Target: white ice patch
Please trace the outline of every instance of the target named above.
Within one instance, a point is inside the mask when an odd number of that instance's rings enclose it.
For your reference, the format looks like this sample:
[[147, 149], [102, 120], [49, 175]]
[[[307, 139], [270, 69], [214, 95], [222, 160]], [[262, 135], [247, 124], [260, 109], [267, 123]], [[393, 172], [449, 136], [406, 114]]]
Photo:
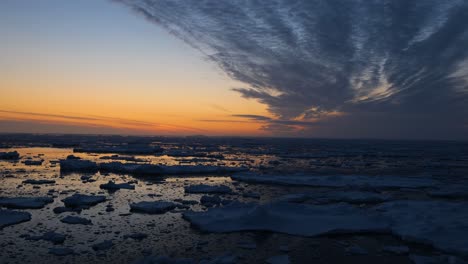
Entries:
[[468, 202], [424, 201], [396, 201], [394, 202], [388, 202], [381, 205], [376, 208], [382, 215], [391, 220], [391, 228], [393, 233], [405, 240], [427, 244], [429, 244], [436, 248], [447, 252], [468, 255]]
[[284, 203], [274, 203], [265, 205], [243, 204], [234, 204], [220, 208], [214, 208], [204, 212], [184, 212], [183, 217], [192, 223], [191, 224], [204, 231], [213, 232], [258, 231], [269, 231], [304, 236], [313, 236], [330, 233], [350, 233], [373, 232], [381, 232], [387, 230], [388, 224], [383, 218], [372, 212], [345, 204], [321, 205], [315, 205]]
[[276, 202], [262, 205], [250, 204], [232, 204], [225, 207], [213, 208], [203, 212], [184, 212], [183, 217], [200, 230], [208, 232], [264, 231], [276, 232], [302, 236], [314, 236], [335, 233], [389, 232], [407, 241], [425, 244], [445, 252], [468, 256], [468, 202], [422, 201], [396, 201], [383, 203], [379, 206], [371, 208], [361, 208], [341, 203], [337, 204], [317, 205], [281, 202]]
[[116, 162], [112, 162], [108, 163], [103, 163], [99, 164], [100, 170], [103, 172], [122, 173], [129, 174], [152, 175], [167, 175], [182, 174], [180, 175], [197, 174], [231, 173], [240, 172], [248, 169], [241, 167], [213, 166], [203, 165], [176, 165], [170, 166], [147, 164], [124, 163]]
[[384, 202], [390, 200], [390, 196], [383, 194], [373, 192], [357, 191], [349, 191], [339, 192], [333, 191], [335, 192], [325, 192], [309, 193], [305, 193], [291, 194], [283, 196], [278, 199], [280, 201], [298, 203], [304, 202], [308, 200], [312, 200], [317, 203], [334, 203], [338, 202], [357, 203], [377, 203]]
[[368, 187], [373, 188], [420, 188], [435, 186], [438, 182], [429, 178], [391, 176], [375, 176], [353, 175], [316, 176], [298, 175], [291, 175], [287, 176], [277, 175], [266, 175], [244, 174], [237, 174], [230, 177], [234, 180], [253, 183], [274, 184], [285, 185], [302, 186], [325, 187], [351, 187], [364, 188]]

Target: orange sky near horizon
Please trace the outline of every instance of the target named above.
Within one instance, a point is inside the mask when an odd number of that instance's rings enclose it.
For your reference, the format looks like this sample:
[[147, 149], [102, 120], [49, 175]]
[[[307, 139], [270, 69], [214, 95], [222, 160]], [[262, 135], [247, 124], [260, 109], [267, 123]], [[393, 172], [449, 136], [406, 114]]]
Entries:
[[[205, 60], [200, 53], [156, 26], [142, 19], [121, 6], [107, 1], [85, 1], [78, 3], [50, 1], [57, 11], [45, 2], [41, 4], [29, 3], [38, 6], [25, 9], [15, 2], [0, 3], [0, 32], [6, 40], [0, 48], [0, 121], [28, 122], [31, 131], [6, 126], [0, 122], [0, 132], [36, 132], [35, 125], [54, 124], [54, 130], [61, 125], [71, 125], [84, 128], [77, 129], [77, 133], [87, 132], [87, 127], [103, 127], [113, 129], [118, 133], [123, 129], [129, 133], [188, 135], [195, 134], [218, 135], [268, 135], [261, 129], [262, 123], [232, 117], [236, 114], [270, 115], [265, 106], [255, 101], [246, 99], [230, 89], [245, 85], [231, 80], [215, 66]], [[88, 11], [105, 7], [106, 12]], [[233, 122], [213, 122], [213, 120], [225, 120]], [[61, 133], [61, 131], [50, 131], [50, 133]], [[62, 21], [63, 16], [67, 16], [67, 20]]]

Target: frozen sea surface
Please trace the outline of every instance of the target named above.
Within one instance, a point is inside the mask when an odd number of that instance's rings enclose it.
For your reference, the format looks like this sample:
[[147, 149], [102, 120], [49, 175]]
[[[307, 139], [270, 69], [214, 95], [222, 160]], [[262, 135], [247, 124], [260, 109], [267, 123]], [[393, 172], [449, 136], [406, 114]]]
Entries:
[[[458, 142], [274, 139], [190, 137], [182, 138], [147, 137], [20, 135], [1, 135], [0, 140], [0, 263], [153, 263], [157, 260], [198, 263], [463, 263], [468, 260], [468, 228], [466, 223], [468, 196], [468, 144]], [[61, 166], [61, 160], [69, 161], [64, 170]]]

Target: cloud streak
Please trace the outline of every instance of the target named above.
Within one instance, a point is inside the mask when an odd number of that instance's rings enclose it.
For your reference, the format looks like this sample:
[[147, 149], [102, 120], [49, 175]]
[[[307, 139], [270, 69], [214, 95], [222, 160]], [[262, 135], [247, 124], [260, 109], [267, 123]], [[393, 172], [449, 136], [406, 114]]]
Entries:
[[[57, 119], [62, 122], [77, 124], [97, 125], [101, 126], [104, 124], [108, 127], [116, 126], [125, 127], [130, 127], [134, 129], [140, 129], [148, 131], [157, 131], [158, 129], [166, 131], [175, 129], [177, 130], [195, 132], [207, 132], [202, 129], [185, 126], [143, 121], [138, 120], [100, 116], [94, 115], [84, 116], [74, 115], [56, 114], [52, 114], [33, 112], [26, 112], [6, 110], [0, 110], [0, 119], [3, 118], [10, 119], [7, 117], [10, 115], [14, 116], [16, 120], [32, 121], [31, 117], [39, 118], [44, 121], [53, 121], [57, 122]], [[6, 114], [7, 116], [3, 116], [2, 114]], [[39, 120], [33, 120], [36, 122]]]
[[[449, 129], [457, 129], [466, 119], [468, 99], [468, 1], [460, 0], [445, 1], [433, 0], [418, 1], [396, 0], [328, 0], [273, 0], [269, 1], [225, 0], [212, 1], [184, 0], [118, 0], [200, 51], [232, 78], [245, 83], [246, 87], [235, 88], [243, 97], [257, 100], [267, 105], [270, 112], [280, 120], [291, 120], [321, 118], [333, 112], [344, 112], [353, 126], [366, 121], [362, 117], [374, 112], [386, 113], [390, 116], [427, 115], [435, 114], [443, 120], [447, 117], [452, 121]], [[385, 124], [386, 115], [382, 113], [382, 120], [375, 125]], [[421, 126], [431, 128], [430, 121]]]

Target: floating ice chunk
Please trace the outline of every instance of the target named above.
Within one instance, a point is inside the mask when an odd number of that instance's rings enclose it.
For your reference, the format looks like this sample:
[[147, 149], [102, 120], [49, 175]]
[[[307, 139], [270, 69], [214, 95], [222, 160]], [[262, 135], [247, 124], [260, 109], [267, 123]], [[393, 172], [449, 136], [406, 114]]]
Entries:
[[96, 251], [106, 250], [110, 249], [114, 245], [112, 241], [110, 240], [105, 240], [105, 241], [92, 245], [92, 249]]
[[126, 174], [145, 175], [161, 175], [163, 172], [162, 168], [159, 165], [147, 164], [127, 163], [115, 162], [111, 162], [107, 163], [99, 163], [99, 170], [102, 172], [106, 172]]
[[164, 174], [200, 174], [231, 173], [240, 172], [248, 170], [247, 168], [243, 167], [236, 167], [220, 166], [198, 165], [175, 165], [173, 166], [161, 166], [164, 172]]
[[63, 172], [88, 172], [93, 173], [98, 171], [98, 167], [96, 163], [88, 160], [74, 159], [69, 159], [63, 160], [64, 159], [60, 160], [60, 170]]
[[174, 203], [166, 201], [141, 201], [143, 202], [134, 203], [130, 204], [131, 211], [143, 213], [154, 214], [162, 214], [168, 211], [175, 209], [177, 205]]
[[46, 180], [44, 179], [40, 180], [28, 179], [24, 181], [21, 183], [26, 184], [39, 184], [37, 185], [46, 184], [53, 184], [57, 181], [53, 180]]
[[75, 194], [62, 200], [66, 207], [71, 207], [88, 208], [99, 203], [106, 201], [106, 197], [105, 196], [95, 195], [91, 195]]
[[44, 160], [26, 160], [23, 162], [25, 165], [32, 166], [38, 166], [42, 165], [43, 161]]
[[191, 259], [173, 259], [166, 256], [156, 256], [150, 255], [152, 256], [147, 256], [134, 262], [134, 264], [194, 264], [197, 262]]
[[27, 240], [31, 240], [35, 241], [42, 240], [49, 241], [55, 244], [60, 244], [64, 242], [66, 238], [66, 235], [61, 234], [50, 231], [51, 232], [47, 232], [40, 236], [28, 236], [30, 235], [25, 236], [26, 241]]
[[178, 165], [170, 166], [147, 164], [113, 162], [103, 163], [99, 164], [100, 171], [103, 172], [122, 173], [126, 174], [147, 175], [157, 175], [192, 174], [200, 174], [223, 173], [231, 173], [238, 172], [246, 170], [246, 168], [240, 167], [215, 166], [199, 165]]
[[204, 212], [184, 212], [182, 216], [194, 226], [204, 231], [213, 232], [256, 231], [269, 231], [304, 236], [313, 236], [330, 233], [345, 233], [378, 232], [388, 231], [389, 226], [386, 220], [374, 212], [370, 212], [360, 208], [345, 204], [317, 205], [286, 203], [274, 203], [262, 205], [233, 203], [225, 207], [210, 209]]
[[220, 204], [222, 201], [220, 197], [218, 196], [209, 196], [205, 195], [201, 197], [200, 202], [202, 204], [206, 206], [212, 206]]
[[147, 155], [156, 154], [162, 152], [163, 150], [162, 148], [157, 146], [141, 145], [131, 145], [109, 146], [104, 146], [94, 145], [86, 146], [78, 148], [74, 148], [73, 152], [98, 153], [105, 153], [128, 154], [138, 154]]
[[77, 224], [86, 225], [90, 225], [92, 224], [91, 220], [85, 218], [74, 216], [67, 216], [59, 221], [69, 224]]
[[52, 254], [58, 256], [65, 256], [75, 254], [74, 250], [73, 250], [69, 248], [50, 248], [49, 250], [49, 254]]
[[12, 209], [38, 209], [42, 208], [47, 204], [51, 203], [55, 200], [54, 199], [50, 197], [0, 197], [0, 206], [1, 206]]
[[273, 256], [267, 259], [266, 262], [270, 264], [288, 264], [290, 263], [289, 256], [287, 255], [279, 255], [277, 256]]
[[68, 160], [72, 159], [77, 160], [82, 158], [74, 155], [69, 155], [65, 158]]
[[148, 235], [143, 233], [134, 233], [132, 234], [124, 235], [123, 238], [126, 239], [130, 238], [135, 240], [139, 240], [139, 241], [144, 239], [148, 237]]
[[62, 207], [57, 207], [53, 209], [53, 212], [57, 214], [58, 214], [66, 212], [75, 212], [80, 213], [82, 210], [82, 208], [78, 208]]
[[13, 225], [32, 220], [31, 219], [31, 214], [27, 212], [23, 212], [10, 210], [6, 210], [0, 209], [0, 229], [10, 225]]
[[20, 158], [20, 156], [18, 152], [17, 151], [14, 151], [10, 152], [0, 152], [0, 160], [16, 160]]
[[131, 184], [127, 183], [122, 183], [118, 184], [114, 183], [116, 182], [110, 181], [106, 184], [101, 184], [100, 187], [101, 189], [112, 190], [127, 189], [135, 189], [135, 186]]
[[417, 188], [430, 187], [436, 185], [438, 181], [428, 178], [392, 176], [374, 176], [352, 175], [322, 176], [292, 175], [287, 176], [277, 175], [260, 175], [250, 174], [237, 174], [230, 177], [235, 180], [255, 183], [272, 184], [304, 186], [327, 187], [354, 187], [363, 188], [367, 187], [376, 188]]
[[360, 191], [348, 191], [338, 192], [335, 191], [331, 192], [306, 193], [300, 194], [291, 194], [280, 197], [279, 201], [300, 203], [304, 202], [308, 200], [312, 200], [319, 203], [332, 203], [337, 202], [358, 203], [356, 204], [365, 203], [379, 203], [384, 202], [390, 200], [390, 196], [374, 192]]
[[468, 255], [468, 246], [467, 242], [468, 232], [468, 202], [427, 201], [397, 201], [384, 203], [375, 209], [383, 214], [382, 215], [391, 219], [391, 228], [393, 233], [405, 240], [420, 243], [428, 244], [442, 251], [458, 254]]
[[119, 160], [135, 162], [145, 162], [149, 161], [147, 160], [136, 158], [133, 156], [125, 156], [113, 155], [111, 156], [106, 156], [100, 157], [100, 159], [105, 160]]
[[188, 193], [216, 193], [223, 194], [230, 193], [233, 191], [228, 186], [222, 185], [215, 186], [202, 184], [198, 184], [200, 185], [193, 185], [185, 187], [185, 192]]

